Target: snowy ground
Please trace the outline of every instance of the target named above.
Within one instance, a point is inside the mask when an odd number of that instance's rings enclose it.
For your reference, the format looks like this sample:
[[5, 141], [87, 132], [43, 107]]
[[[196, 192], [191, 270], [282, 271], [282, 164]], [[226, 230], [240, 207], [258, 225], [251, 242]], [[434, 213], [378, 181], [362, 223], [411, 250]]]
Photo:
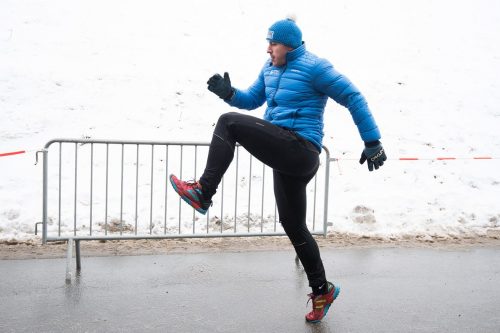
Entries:
[[[500, 28], [500, 3], [494, 0], [464, 1], [367, 1], [274, 1], [270, 3], [228, 0], [213, 2], [190, 0], [176, 2], [152, 1], [69, 1], [58, 0], [24, 1], [4, 0], [0, 5], [0, 153], [27, 149], [27, 154], [0, 158], [0, 240], [33, 238], [34, 223], [41, 220], [41, 165], [35, 165], [35, 152], [54, 137], [172, 141], [209, 141], [214, 124], [220, 114], [232, 110], [206, 89], [206, 81], [212, 73], [228, 71], [235, 86], [245, 88], [253, 82], [267, 56], [265, 36], [269, 25], [291, 12], [296, 13], [308, 49], [329, 60], [358, 86], [367, 98], [383, 135], [382, 141], [391, 160], [379, 171], [370, 173], [356, 162], [363, 144], [347, 111], [330, 100], [325, 112], [325, 144], [340, 161], [332, 165], [332, 200], [330, 210], [331, 232], [398, 237], [406, 235], [466, 236], [500, 228], [500, 192], [499, 159], [473, 160], [468, 158], [479, 156], [500, 157], [500, 44], [497, 39]], [[466, 158], [452, 161], [433, 160], [443, 156]], [[418, 161], [398, 161], [400, 157], [430, 158]], [[251, 113], [261, 116], [263, 108]]]

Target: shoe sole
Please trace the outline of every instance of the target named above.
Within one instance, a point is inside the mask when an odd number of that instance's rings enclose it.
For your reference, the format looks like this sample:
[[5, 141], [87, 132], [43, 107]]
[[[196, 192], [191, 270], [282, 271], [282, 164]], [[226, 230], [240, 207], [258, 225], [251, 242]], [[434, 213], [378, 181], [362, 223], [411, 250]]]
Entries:
[[197, 208], [192, 205], [192, 201], [187, 197], [185, 195], [181, 194], [178, 188], [172, 178], [173, 177], [169, 177], [169, 180], [172, 186], [176, 192], [180, 197], [181, 198], [194, 209], [198, 212], [204, 215], [206, 214], [207, 210], [205, 210], [201, 208]]
[[335, 290], [333, 295], [333, 299], [332, 303], [328, 304], [325, 306], [325, 310], [322, 318], [317, 320], [309, 321], [306, 317], [306, 322], [315, 324], [316, 323], [320, 323], [322, 319], [326, 316], [331, 305], [335, 300], [338, 296], [340, 292], [340, 288], [339, 286], [335, 286]]

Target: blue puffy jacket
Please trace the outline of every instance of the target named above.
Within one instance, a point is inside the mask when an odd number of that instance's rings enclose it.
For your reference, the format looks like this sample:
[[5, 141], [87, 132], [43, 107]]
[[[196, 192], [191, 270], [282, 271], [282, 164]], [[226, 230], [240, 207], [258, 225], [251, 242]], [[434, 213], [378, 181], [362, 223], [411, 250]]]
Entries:
[[235, 89], [235, 94], [227, 103], [232, 106], [242, 109], [252, 110], [258, 108], [267, 100], [267, 108], [265, 112], [264, 119], [276, 125], [293, 131], [312, 142], [321, 151], [323, 132], [323, 115], [328, 97], [349, 109], [363, 141], [368, 142], [380, 139], [380, 133], [365, 99], [358, 89], [344, 76], [337, 72], [327, 60], [320, 58], [306, 50], [304, 43], [301, 47], [287, 53], [287, 62], [284, 66], [278, 67], [272, 65], [269, 58], [256, 81], [246, 90]]

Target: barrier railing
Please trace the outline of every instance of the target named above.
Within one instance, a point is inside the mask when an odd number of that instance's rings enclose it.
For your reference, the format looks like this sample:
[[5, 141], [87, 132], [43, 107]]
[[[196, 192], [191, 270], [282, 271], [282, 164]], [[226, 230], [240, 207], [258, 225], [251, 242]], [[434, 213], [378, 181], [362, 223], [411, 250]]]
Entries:
[[[213, 204], [205, 217], [181, 201], [168, 182], [168, 177], [172, 172], [182, 179], [196, 179], [202, 174], [210, 144], [191, 142], [116, 141], [106, 140], [55, 139], [48, 142], [43, 149], [43, 198], [42, 237], [43, 243], [54, 241], [76, 241], [77, 266], [79, 266], [79, 240], [151, 239], [178, 238], [273, 236], [285, 234], [280, 224], [274, 198], [272, 182], [272, 170], [253, 157], [241, 146], [236, 147], [234, 159], [223, 179], [213, 200]], [[324, 148], [320, 158], [320, 169], [307, 188], [308, 194], [307, 224], [313, 234], [326, 235], [327, 227], [329, 172], [330, 157], [328, 149]]]

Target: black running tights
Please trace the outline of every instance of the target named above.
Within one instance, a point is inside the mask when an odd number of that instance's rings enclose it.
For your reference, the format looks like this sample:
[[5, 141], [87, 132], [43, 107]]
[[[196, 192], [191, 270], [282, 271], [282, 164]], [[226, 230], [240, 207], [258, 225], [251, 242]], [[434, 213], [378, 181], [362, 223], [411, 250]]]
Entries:
[[306, 225], [306, 186], [316, 173], [319, 165], [319, 152], [313, 144], [291, 131], [284, 129], [264, 120], [251, 116], [235, 112], [231, 112], [221, 115], [214, 130], [205, 170], [199, 181], [203, 189], [204, 195], [209, 200], [214, 194], [233, 158], [236, 141], [240, 144], [250, 153], [259, 160], [273, 169], [274, 185], [274, 190], [280, 221], [285, 231], [294, 247], [307, 275], [311, 288], [317, 288], [326, 282], [325, 272], [317, 243], [311, 235]]

